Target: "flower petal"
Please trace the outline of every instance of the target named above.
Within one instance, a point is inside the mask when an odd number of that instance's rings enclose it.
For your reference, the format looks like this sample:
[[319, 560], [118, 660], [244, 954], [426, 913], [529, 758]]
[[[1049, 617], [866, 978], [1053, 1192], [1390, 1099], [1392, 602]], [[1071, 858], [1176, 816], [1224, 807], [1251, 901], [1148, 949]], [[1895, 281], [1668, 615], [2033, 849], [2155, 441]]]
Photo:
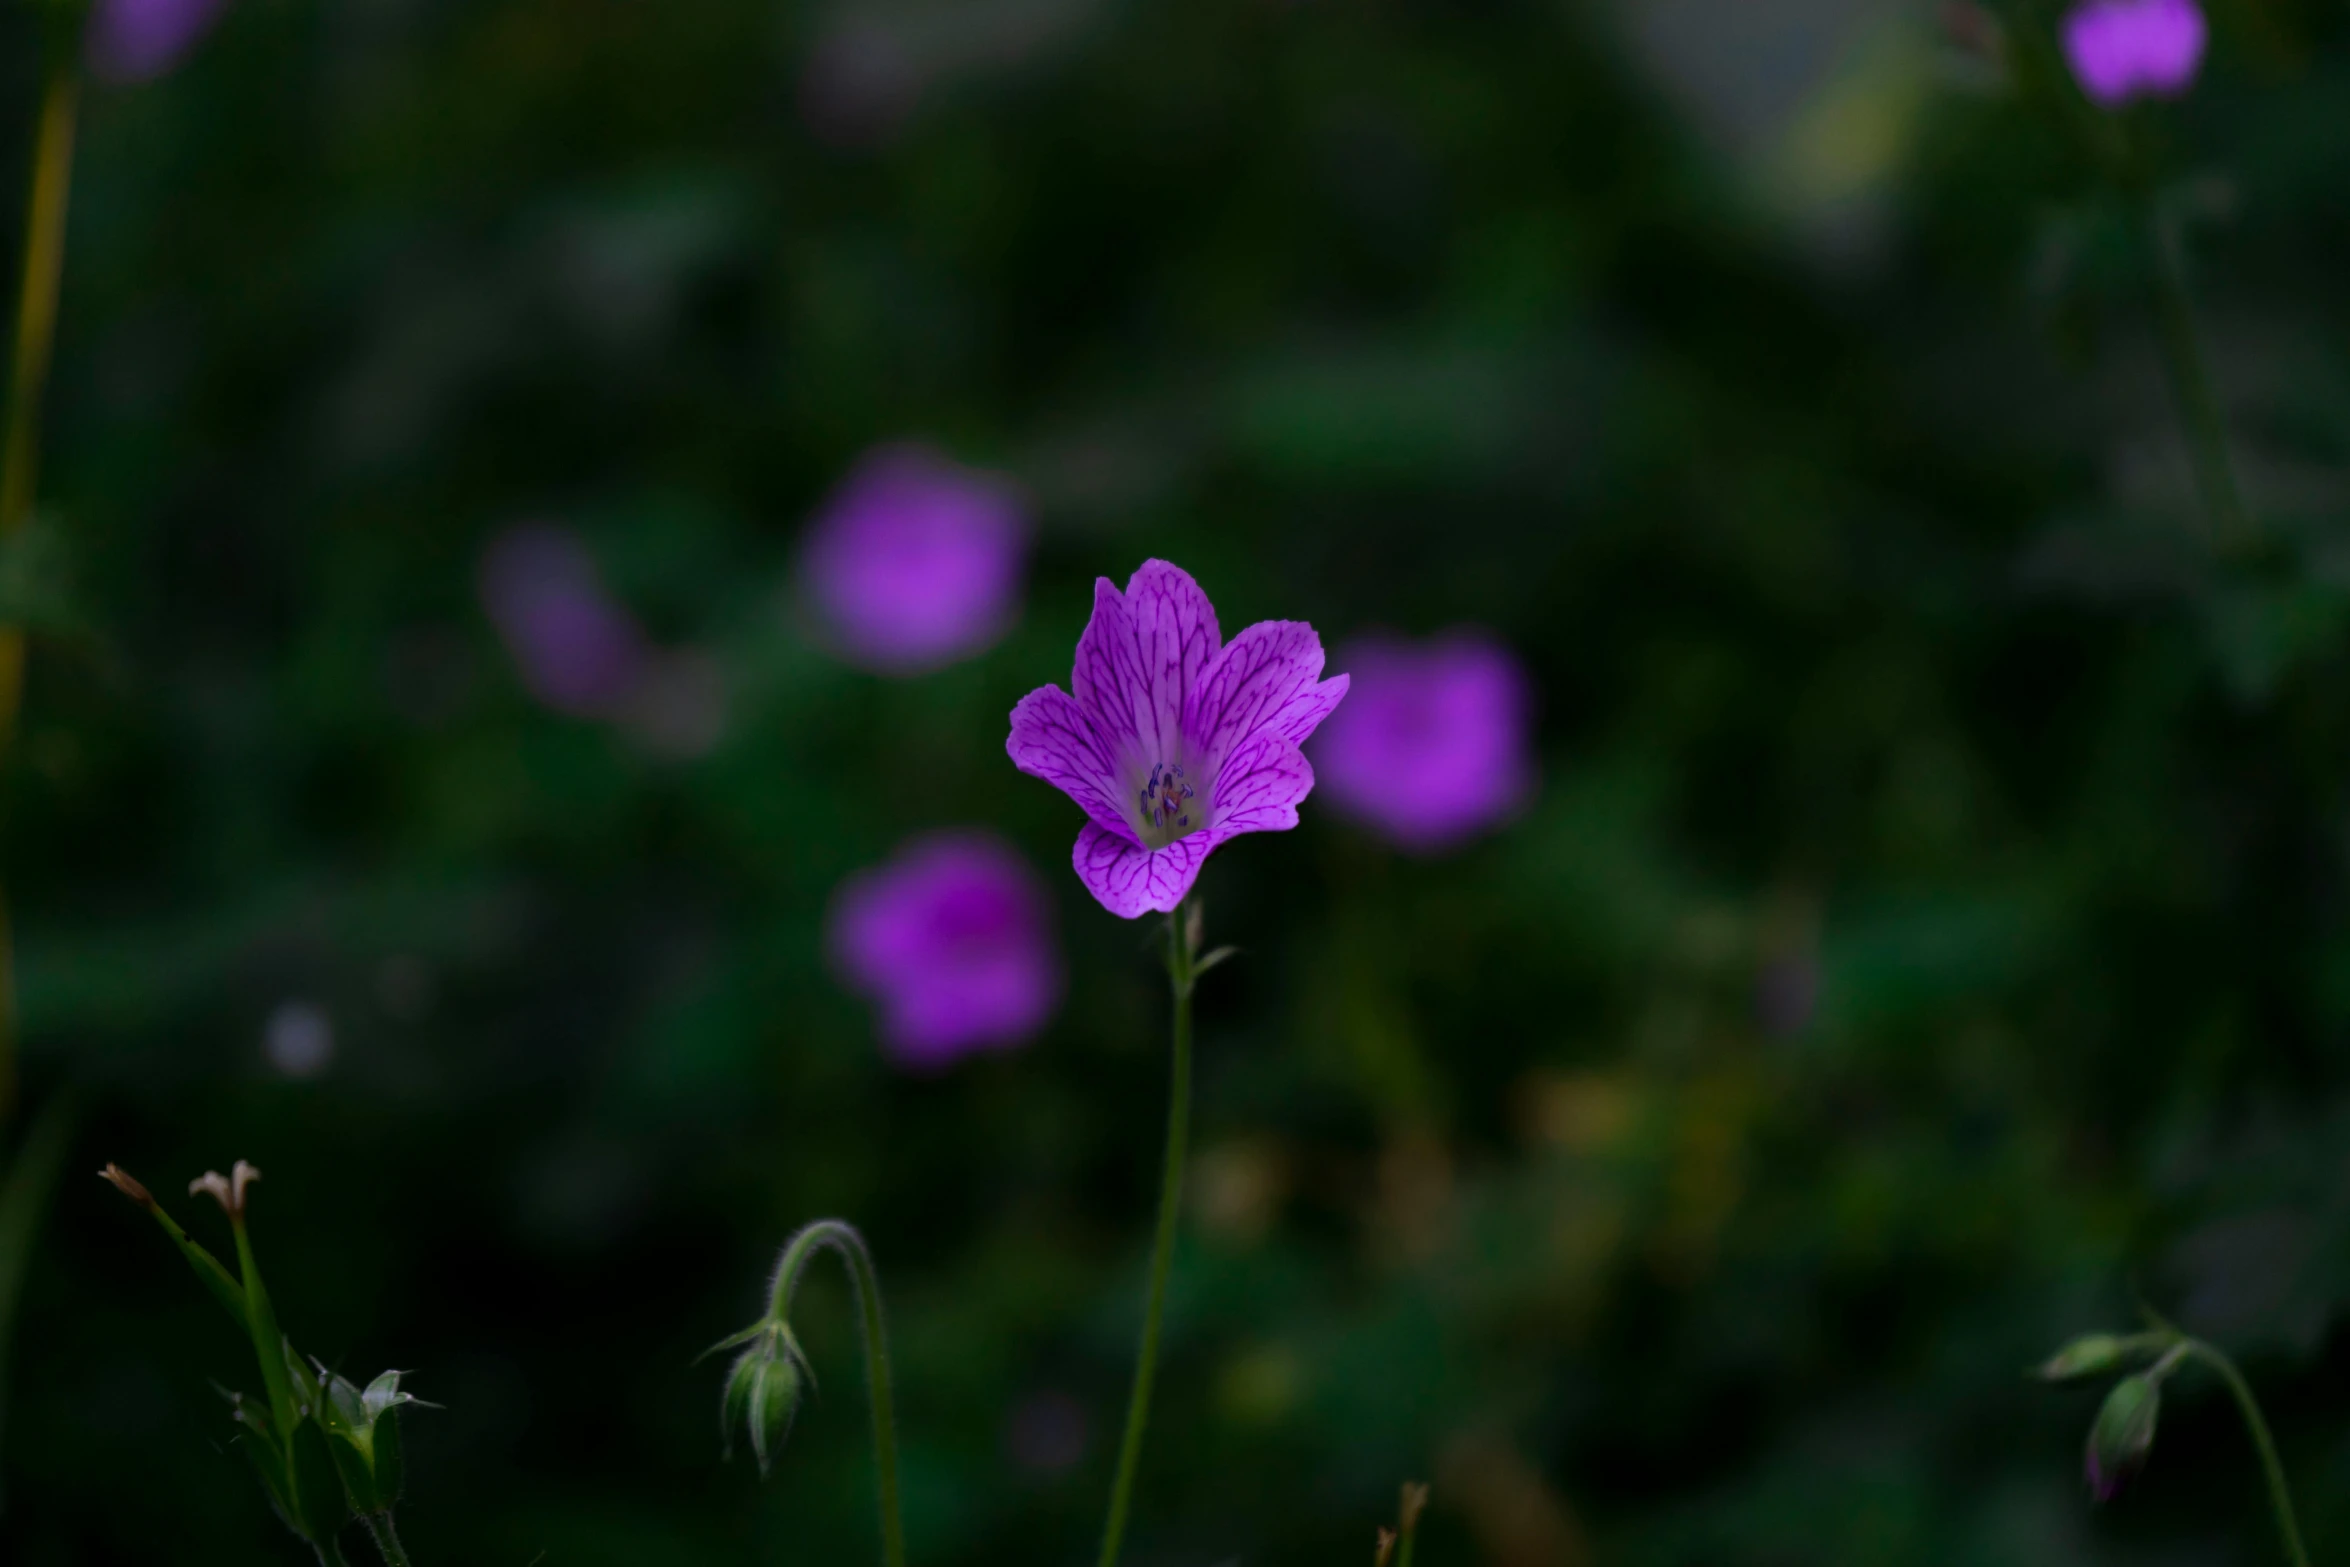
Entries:
[[1252, 735], [1268, 728], [1295, 742], [1304, 736], [1288, 732], [1302, 723], [1306, 735], [1335, 704], [1335, 696], [1324, 702], [1318, 680], [1326, 660], [1318, 634], [1304, 621], [1268, 621], [1247, 627], [1215, 659], [1192, 690], [1182, 725], [1205, 775], [1214, 779], [1223, 760]]
[[1135, 572], [1123, 596], [1107, 578], [1097, 580], [1094, 613], [1079, 643], [1072, 685], [1076, 700], [1124, 772], [1136, 774], [1177, 757], [1187, 697], [1219, 649], [1222, 640], [1212, 604], [1190, 575], [1165, 561], [1150, 560]]
[[1231, 754], [1214, 784], [1209, 829], [1217, 844], [1243, 833], [1294, 828], [1298, 822], [1297, 806], [1312, 792], [1315, 780], [1313, 768], [1300, 749], [1282, 735], [1266, 729], [1246, 738]]
[[1082, 807], [1095, 824], [1130, 841], [1139, 842], [1127, 812], [1121, 808], [1123, 792], [1111, 752], [1076, 701], [1058, 687], [1046, 686], [1029, 693], [1013, 710], [1006, 750], [1019, 770], [1054, 785]]
[[1340, 674], [1313, 686], [1286, 704], [1268, 727], [1301, 747], [1337, 708], [1351, 688], [1351, 674]]
[[1072, 861], [1080, 880], [1109, 912], [1129, 920], [1150, 912], [1172, 912], [1190, 891], [1207, 854], [1222, 840], [1214, 831], [1203, 831], [1158, 850], [1145, 849], [1139, 844], [1089, 823], [1079, 832]]

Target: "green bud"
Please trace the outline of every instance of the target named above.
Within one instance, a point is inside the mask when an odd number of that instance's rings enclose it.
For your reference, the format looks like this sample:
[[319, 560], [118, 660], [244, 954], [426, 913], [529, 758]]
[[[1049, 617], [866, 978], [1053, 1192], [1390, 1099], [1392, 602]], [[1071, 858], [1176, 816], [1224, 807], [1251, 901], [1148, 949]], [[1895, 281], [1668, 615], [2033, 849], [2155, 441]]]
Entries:
[[2155, 1438], [2160, 1402], [2160, 1378], [2153, 1373], [2138, 1373], [2116, 1383], [2101, 1408], [2088, 1439], [2085, 1468], [2088, 1480], [2097, 1501], [2108, 1501], [2145, 1462]]
[[2058, 1382], [2106, 1373], [2120, 1369], [2140, 1347], [2141, 1340], [2099, 1332], [2074, 1339], [2038, 1368], [2036, 1373], [2043, 1381]]
[[385, 1372], [364, 1388], [322, 1367], [321, 1421], [329, 1436], [331, 1453], [354, 1510], [365, 1515], [386, 1512], [399, 1500], [404, 1478], [396, 1410], [403, 1406], [422, 1403], [400, 1389], [401, 1371]]
[[806, 1385], [812, 1379], [795, 1338], [785, 1324], [775, 1322], [764, 1325], [732, 1365], [722, 1403], [722, 1421], [730, 1451], [732, 1434], [737, 1426], [747, 1426], [750, 1443], [763, 1477], [769, 1472], [773, 1455], [788, 1435]]

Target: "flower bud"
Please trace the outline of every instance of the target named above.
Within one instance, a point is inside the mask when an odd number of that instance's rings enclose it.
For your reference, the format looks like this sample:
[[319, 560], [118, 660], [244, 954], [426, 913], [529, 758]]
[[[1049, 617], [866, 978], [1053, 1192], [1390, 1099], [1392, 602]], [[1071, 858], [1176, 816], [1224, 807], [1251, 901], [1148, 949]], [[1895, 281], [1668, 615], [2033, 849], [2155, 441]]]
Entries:
[[2138, 1373], [2117, 1382], [2101, 1407], [2089, 1437], [2086, 1455], [2086, 1476], [2098, 1502], [2109, 1500], [2144, 1463], [2154, 1442], [2160, 1401], [2160, 1377], [2150, 1373]]
[[2119, 1370], [2136, 1346], [2132, 1340], [2110, 1334], [2091, 1334], [2074, 1339], [2038, 1368], [2036, 1374], [2044, 1381], [2059, 1382]]
[[787, 1325], [770, 1322], [736, 1360], [731, 1368], [722, 1406], [722, 1423], [730, 1438], [737, 1425], [747, 1425], [749, 1440], [763, 1477], [769, 1472], [773, 1454], [787, 1437], [798, 1408], [807, 1379], [801, 1352]]

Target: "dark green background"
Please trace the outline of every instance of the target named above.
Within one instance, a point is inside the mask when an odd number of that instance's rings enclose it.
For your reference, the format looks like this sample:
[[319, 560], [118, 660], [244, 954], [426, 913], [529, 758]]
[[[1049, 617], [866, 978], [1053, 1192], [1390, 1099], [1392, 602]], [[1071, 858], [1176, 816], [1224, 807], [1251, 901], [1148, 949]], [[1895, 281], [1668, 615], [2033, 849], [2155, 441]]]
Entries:
[[[1066, 671], [1094, 579], [1164, 554], [1196, 573], [1229, 626], [1302, 615], [1327, 635], [1482, 623], [1520, 649], [1539, 684], [1544, 791], [1520, 823], [1448, 860], [1406, 861], [1323, 813], [1220, 853], [1203, 880], [1212, 937], [1246, 949], [1202, 995], [1201, 1164], [1130, 1561], [1360, 1564], [1404, 1477], [1438, 1483], [1422, 1565], [2271, 1562], [2250, 1452], [2208, 1381], [2180, 1381], [2139, 1489], [2094, 1512], [2077, 1475], [2093, 1394], [2030, 1386], [2022, 1370], [2075, 1331], [2130, 1324], [2133, 1290], [2241, 1352], [2271, 1406], [2320, 1561], [2350, 1544], [2350, 14], [2327, 0], [2213, 0], [2214, 63], [2191, 100], [2135, 119], [2190, 233], [2196, 300], [2270, 552], [2224, 565], [2205, 547], [2145, 315], [2143, 255], [2054, 99], [2005, 91], [1933, 38], [1933, 7], [1392, 0], [965, 1], [960, 33], [910, 21], [938, 75], [895, 141], [844, 150], [807, 133], [796, 93], [827, 16], [742, 0], [241, 0], [177, 75], [88, 101], [43, 499], [72, 553], [84, 633], [40, 643], [0, 841], [19, 945], [32, 1098], [78, 1078], [94, 1096], [20, 1322], [0, 1558], [27, 1566], [299, 1562], [245, 1471], [211, 1382], [251, 1384], [248, 1353], [147, 1225], [85, 1172], [111, 1157], [170, 1195], [204, 1168], [253, 1159], [264, 1266], [296, 1342], [357, 1372], [412, 1368], [410, 1546], [431, 1567], [876, 1560], [854, 1332], [837, 1281], [811, 1287], [801, 1325], [824, 1379], [770, 1484], [719, 1460], [718, 1370], [691, 1357], [751, 1318], [774, 1247], [805, 1218], [851, 1216], [880, 1253], [896, 1332], [917, 1563], [1088, 1561], [1135, 1329], [1162, 1093], [1164, 1001], [1142, 930], [1101, 913], [1063, 869], [1079, 813], [1003, 758], [1010, 704]], [[892, 1074], [820, 957], [830, 889], [918, 828], [997, 826], [1048, 874], [1074, 979], [1067, 1009], [1033, 1049], [921, 1081]], [[812, 505], [868, 443], [915, 434], [1023, 478], [1042, 528], [1026, 618], [976, 663], [897, 684], [828, 663], [787, 613], [791, 548]], [[474, 600], [473, 564], [498, 527], [563, 518], [661, 640], [716, 650], [731, 687], [724, 743], [690, 763], [530, 705]], [[1869, 14], [1913, 16], [1915, 52], [1870, 78], [1894, 128], [1848, 189], [1788, 151]], [[1087, 1459], [1050, 1477], [1006, 1457], [1011, 1411], [1050, 1390], [1089, 1411]], [[260, 1039], [288, 997], [328, 1009], [340, 1051], [318, 1082], [274, 1077]], [[0, 168], [19, 170], [34, 91], [30, 23], [0, 19]], [[1816, 1015], [1772, 1033], [1757, 991], [1816, 971]]]

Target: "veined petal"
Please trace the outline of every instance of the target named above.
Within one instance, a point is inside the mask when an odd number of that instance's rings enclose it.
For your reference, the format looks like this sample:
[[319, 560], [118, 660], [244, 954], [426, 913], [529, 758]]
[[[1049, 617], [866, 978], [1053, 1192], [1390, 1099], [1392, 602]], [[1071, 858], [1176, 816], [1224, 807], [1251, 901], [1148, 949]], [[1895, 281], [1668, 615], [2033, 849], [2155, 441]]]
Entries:
[[1268, 728], [1295, 742], [1304, 737], [1287, 732], [1301, 722], [1307, 734], [1336, 701], [1321, 704], [1317, 682], [1326, 660], [1319, 636], [1309, 624], [1296, 621], [1271, 621], [1249, 626], [1218, 654], [1190, 693], [1182, 728], [1208, 777], [1215, 778], [1220, 764], [1251, 736]]
[[1062, 790], [1104, 829], [1138, 843], [1129, 812], [1122, 808], [1123, 791], [1110, 750], [1076, 701], [1059, 687], [1045, 686], [1030, 693], [1013, 709], [1007, 751], [1017, 768]]
[[1298, 745], [1302, 745], [1337, 708], [1351, 688], [1351, 673], [1346, 673], [1321, 681], [1286, 704], [1268, 727]]
[[1216, 780], [1212, 796], [1211, 833], [1218, 843], [1243, 833], [1294, 828], [1298, 823], [1297, 807], [1313, 790], [1315, 779], [1311, 765], [1296, 744], [1271, 730], [1262, 730], [1242, 741], [1232, 752]]
[[1188, 696], [1220, 649], [1221, 638], [1212, 603], [1189, 575], [1166, 561], [1150, 560], [1135, 572], [1123, 596], [1107, 578], [1097, 580], [1094, 613], [1079, 643], [1072, 684], [1076, 701], [1125, 772], [1141, 771], [1177, 756]]
[[1170, 912], [1177, 908], [1190, 890], [1209, 851], [1222, 839], [1214, 830], [1198, 833], [1155, 851], [1089, 822], [1080, 832], [1073, 852], [1073, 865], [1082, 883], [1109, 912], [1130, 920], [1151, 912]]

